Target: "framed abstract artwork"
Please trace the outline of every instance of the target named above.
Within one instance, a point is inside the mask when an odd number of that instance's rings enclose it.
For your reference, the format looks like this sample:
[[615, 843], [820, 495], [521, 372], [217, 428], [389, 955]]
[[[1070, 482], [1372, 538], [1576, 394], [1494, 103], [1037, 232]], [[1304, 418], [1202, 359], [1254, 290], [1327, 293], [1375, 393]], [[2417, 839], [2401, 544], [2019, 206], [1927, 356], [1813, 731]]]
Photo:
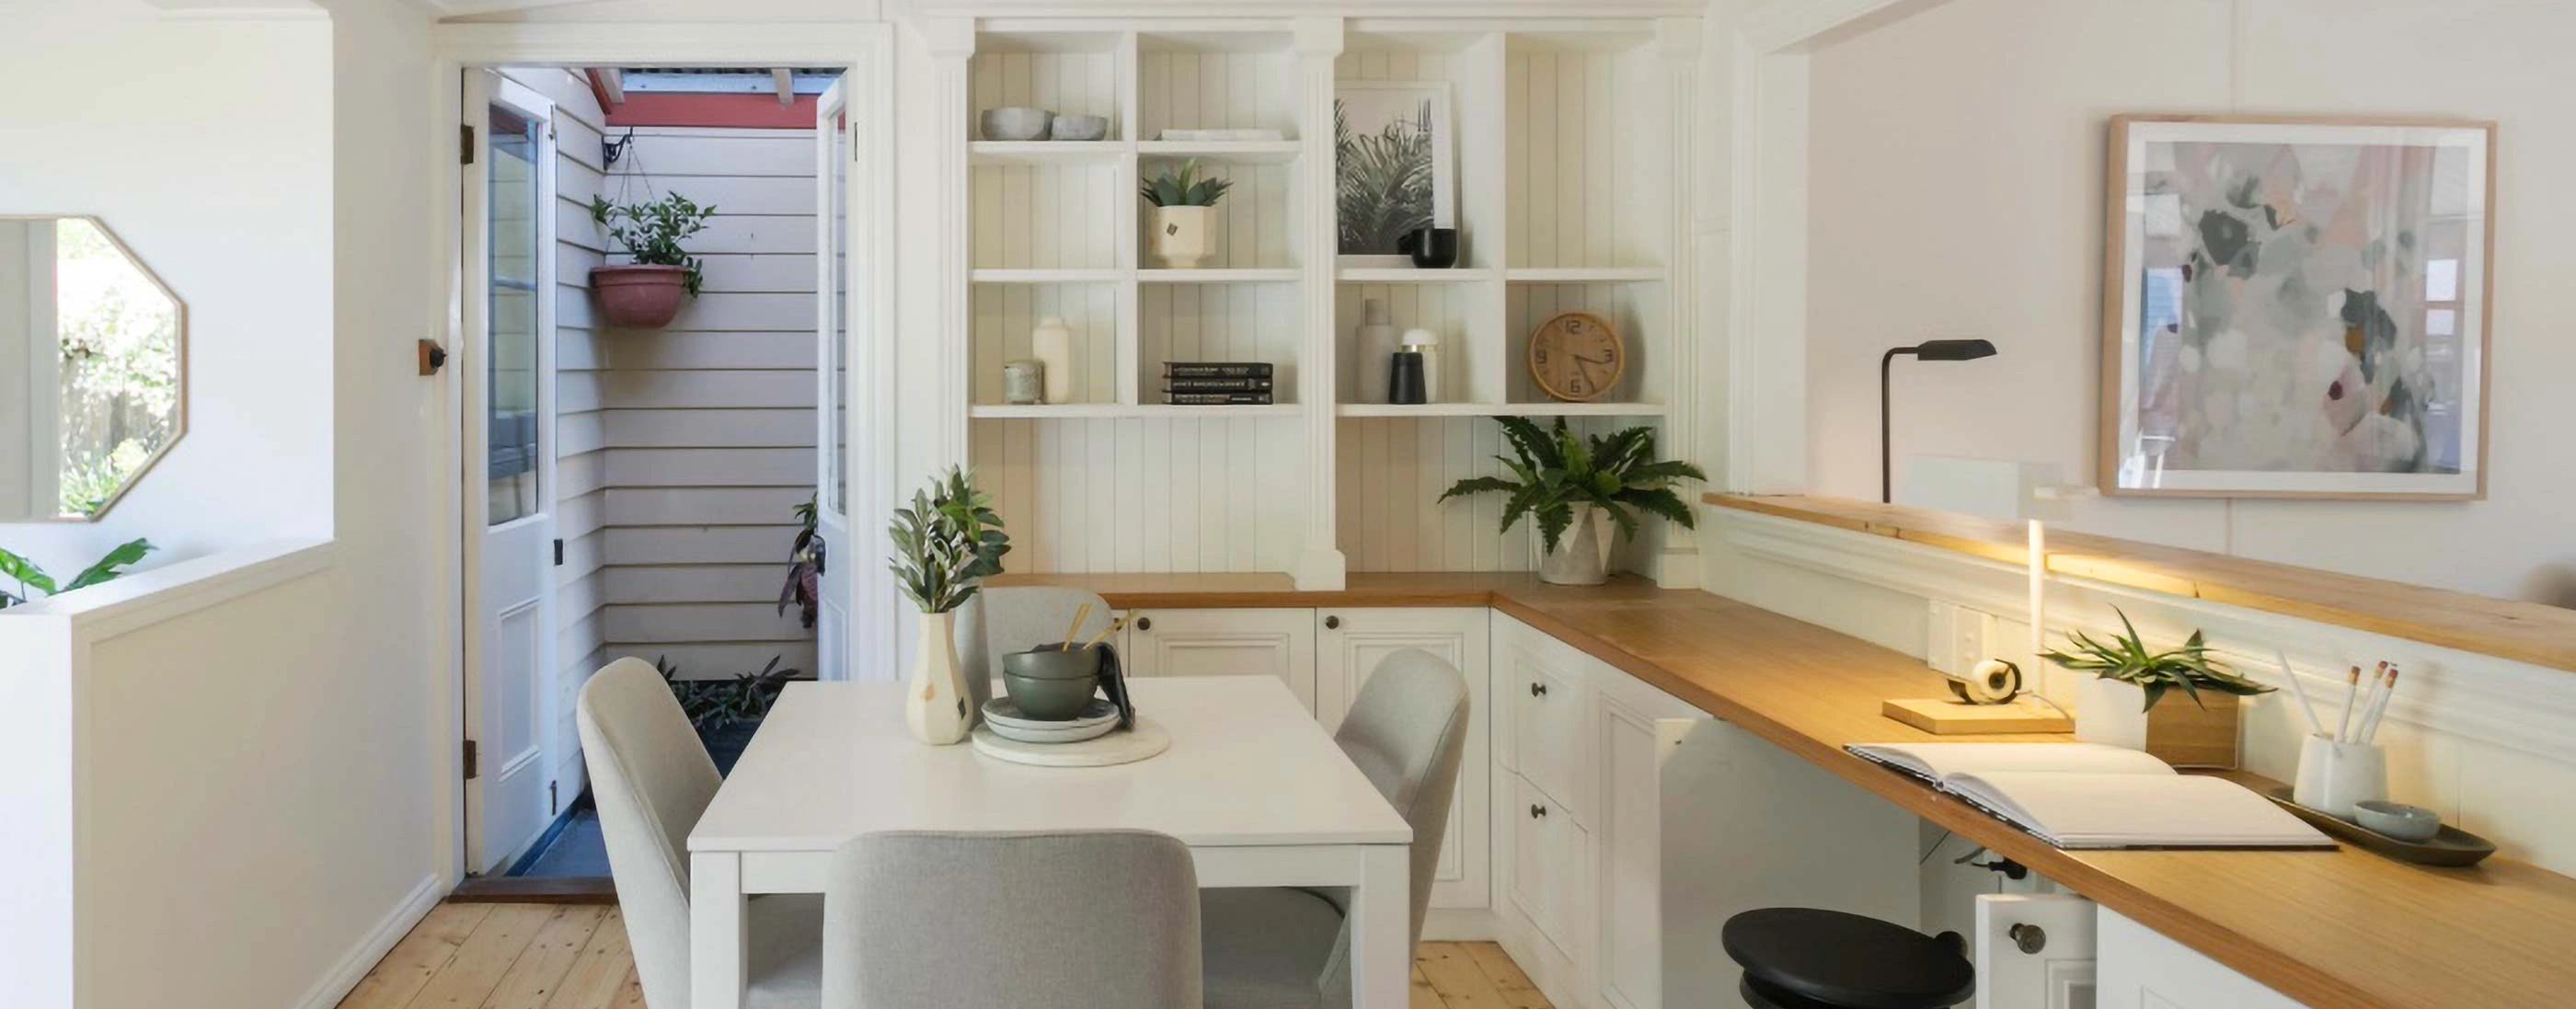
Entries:
[[1337, 247], [1339, 265], [1359, 267], [1410, 267], [1413, 261], [1398, 248], [1399, 238], [1422, 227], [1455, 227], [1454, 141], [1450, 117], [1451, 94], [1449, 82], [1337, 81], [1334, 105]]
[[2457, 500], [2483, 497], [2491, 279], [2494, 124], [2490, 122], [2128, 115], [2110, 121], [2106, 209], [2100, 486], [2109, 495]]

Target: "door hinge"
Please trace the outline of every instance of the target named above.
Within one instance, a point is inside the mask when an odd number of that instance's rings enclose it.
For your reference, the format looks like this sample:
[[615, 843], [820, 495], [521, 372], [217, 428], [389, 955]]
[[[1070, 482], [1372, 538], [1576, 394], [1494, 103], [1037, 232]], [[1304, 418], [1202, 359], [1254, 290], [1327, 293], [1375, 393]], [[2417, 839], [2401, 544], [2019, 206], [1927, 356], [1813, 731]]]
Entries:
[[476, 741], [468, 739], [463, 741], [462, 750], [462, 764], [463, 776], [465, 780], [475, 780], [478, 776], [478, 747]]
[[552, 541], [553, 565], [559, 567], [565, 563], [565, 545], [564, 540], [557, 538]]
[[460, 164], [469, 165], [474, 164], [475, 137], [474, 127], [469, 124], [460, 124]]
[[549, 816], [560, 814], [560, 807], [558, 795], [558, 781], [549, 781], [548, 785], [549, 805]]

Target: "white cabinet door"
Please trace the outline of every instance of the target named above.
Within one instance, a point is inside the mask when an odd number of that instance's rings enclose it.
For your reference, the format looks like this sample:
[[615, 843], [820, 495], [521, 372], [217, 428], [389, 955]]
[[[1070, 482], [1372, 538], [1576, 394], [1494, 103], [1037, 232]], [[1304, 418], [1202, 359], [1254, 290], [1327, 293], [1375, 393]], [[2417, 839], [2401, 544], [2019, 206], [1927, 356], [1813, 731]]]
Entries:
[[1590, 839], [1586, 831], [1543, 792], [1515, 775], [1510, 780], [1514, 802], [1507, 818], [1513, 825], [1508, 897], [1519, 914], [1530, 922], [1555, 959], [1575, 966], [1579, 972], [1589, 940], [1591, 865]]
[[2067, 894], [1989, 894], [1976, 897], [1973, 953], [1977, 983], [1975, 1009], [2089, 1009], [2096, 1005], [2096, 907], [2091, 900]]
[[1190, 676], [1265, 675], [1281, 679], [1311, 712], [1315, 705], [1314, 610], [1301, 609], [1188, 609], [1138, 610], [1128, 629], [1127, 672], [1139, 676], [1185, 675]]
[[1470, 716], [1464, 752], [1430, 900], [1433, 908], [1482, 908], [1488, 906], [1488, 808], [1490, 769], [1487, 739], [1488, 613], [1484, 607], [1450, 608], [1369, 608], [1316, 610], [1316, 712], [1327, 731], [1336, 731], [1367, 678], [1389, 654], [1416, 648], [1439, 657], [1459, 669], [1468, 687]]
[[1600, 776], [1592, 818], [1594, 847], [1599, 851], [1597, 898], [1599, 906], [1596, 975], [1598, 996], [1614, 1009], [1658, 1009], [1663, 1005], [1662, 948], [1661, 780], [1665, 763], [1705, 715], [1605, 664], [1589, 671], [1594, 688], [1594, 761]]
[[2096, 941], [2099, 1009], [2297, 1009], [2299, 1003], [2105, 907], [2097, 910]]

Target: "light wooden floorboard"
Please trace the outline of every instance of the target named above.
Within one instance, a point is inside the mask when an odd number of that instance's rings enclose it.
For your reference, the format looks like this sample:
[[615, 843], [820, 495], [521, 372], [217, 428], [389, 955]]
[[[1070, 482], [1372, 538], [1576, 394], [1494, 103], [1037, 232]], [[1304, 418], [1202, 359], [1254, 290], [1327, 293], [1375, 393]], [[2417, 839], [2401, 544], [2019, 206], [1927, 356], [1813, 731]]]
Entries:
[[[441, 904], [386, 955], [341, 1004], [341, 1009], [646, 1009], [622, 918], [615, 908], [590, 905], [508, 904]], [[1419, 948], [1411, 978], [1409, 1009], [1553, 1009], [1506, 953], [1490, 942], [1425, 942]]]

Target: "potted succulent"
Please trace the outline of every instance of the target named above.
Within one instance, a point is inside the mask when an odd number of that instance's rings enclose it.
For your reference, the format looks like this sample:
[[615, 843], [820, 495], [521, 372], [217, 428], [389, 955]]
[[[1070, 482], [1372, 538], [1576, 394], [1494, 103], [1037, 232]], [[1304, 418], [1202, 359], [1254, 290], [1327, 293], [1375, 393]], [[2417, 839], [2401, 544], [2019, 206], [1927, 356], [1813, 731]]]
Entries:
[[1166, 164], [1158, 175], [1143, 182], [1140, 193], [1154, 207], [1149, 224], [1153, 231], [1153, 252], [1166, 268], [1195, 268], [1214, 254], [1214, 207], [1232, 185], [1229, 179], [1200, 176], [1198, 162], [1193, 158], [1176, 169]]
[[[2233, 768], [2237, 765], [2239, 697], [2271, 692], [2272, 688], [2244, 678], [2208, 655], [2202, 632], [2195, 630], [2181, 647], [2163, 651], [2148, 649], [2125, 613], [2116, 609], [2124, 630], [2106, 643], [2077, 630], [2069, 635], [2073, 651], [2045, 651], [2041, 657], [2066, 669], [2095, 674], [2078, 687], [2076, 733], [2080, 740], [2143, 750], [2176, 766]], [[2193, 703], [2161, 703], [2178, 689]]]
[[1506, 532], [1524, 515], [1533, 517], [1542, 545], [1541, 579], [1552, 584], [1592, 585], [1606, 581], [1611, 525], [1628, 540], [1639, 533], [1639, 509], [1693, 529], [1696, 516], [1671, 486], [1681, 479], [1705, 480], [1702, 470], [1684, 461], [1656, 461], [1653, 430], [1642, 426], [1581, 439], [1558, 417], [1550, 431], [1522, 417], [1498, 417], [1517, 458], [1495, 457], [1513, 472], [1513, 478], [1487, 476], [1458, 481], [1439, 500], [1489, 492], [1508, 494], [1500, 526]]
[[659, 200], [617, 205], [595, 195], [590, 207], [591, 216], [632, 257], [632, 264], [593, 267], [590, 277], [606, 318], [612, 325], [629, 328], [660, 328], [675, 318], [684, 297], [696, 297], [703, 285], [703, 264], [684, 249], [681, 243], [704, 230], [716, 207], [698, 205], [678, 193], [669, 193]]
[[954, 466], [927, 491], [917, 491], [909, 507], [896, 508], [888, 531], [897, 551], [888, 564], [903, 591], [920, 609], [918, 653], [905, 702], [906, 726], [923, 743], [946, 746], [963, 740], [974, 721], [969, 688], [954, 644], [956, 610], [974, 596], [983, 578], [1001, 572], [1000, 559], [1010, 548], [999, 517], [990, 507], [990, 497], [975, 488], [971, 476]]
[[146, 539], [139, 538], [120, 545], [65, 583], [58, 583], [36, 563], [11, 551], [0, 549], [0, 577], [16, 582], [15, 592], [0, 587], [0, 609], [35, 601], [37, 591], [49, 597], [113, 580], [123, 574], [123, 568], [139, 562], [146, 555], [157, 548]]

